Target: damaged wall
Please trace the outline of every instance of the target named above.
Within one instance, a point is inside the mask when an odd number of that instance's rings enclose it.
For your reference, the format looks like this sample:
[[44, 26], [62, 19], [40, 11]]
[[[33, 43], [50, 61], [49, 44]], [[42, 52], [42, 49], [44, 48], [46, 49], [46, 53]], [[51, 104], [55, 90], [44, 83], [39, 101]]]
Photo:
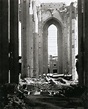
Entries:
[[[23, 46], [22, 51], [23, 52], [22, 56], [22, 69], [26, 69], [27, 70], [22, 70], [22, 75], [31, 77], [38, 77], [39, 75], [43, 75], [43, 73], [47, 74], [48, 72], [48, 28], [51, 24], [55, 24], [57, 26], [58, 32], [57, 31], [58, 39], [58, 61], [58, 73], [62, 73], [66, 74], [67, 73], [72, 74], [72, 68], [73, 70], [75, 66], [75, 62], [73, 62], [73, 57], [75, 57], [75, 55], [72, 51], [72, 43], [74, 39], [71, 38], [72, 34], [71, 26], [72, 28], [75, 24], [71, 23], [73, 14], [71, 9], [73, 5], [66, 7], [67, 6], [63, 3], [44, 3], [37, 5], [36, 6], [36, 1], [32, 0], [27, 4], [25, 6], [27, 5], [27, 7], [20, 7], [25, 9], [22, 10], [25, 11], [22, 19], [28, 19], [28, 21], [24, 20], [25, 23], [25, 21], [27, 22], [26, 25], [24, 24], [26, 26], [25, 29], [28, 28], [26, 32], [25, 30], [22, 30], [23, 33], [22, 36], [24, 39], [22, 42]], [[20, 4], [25, 4], [26, 1]], [[29, 34], [27, 34], [27, 31], [28, 31]], [[25, 39], [26, 41], [25, 43], [24, 44]], [[23, 59], [23, 56], [24, 57], [26, 58]], [[28, 10], [28, 11], [27, 13], [26, 10]], [[29, 12], [29, 10], [30, 10], [32, 11]], [[26, 38], [28, 39], [26, 40], [25, 38]], [[23, 67], [24, 65], [25, 67], [25, 68]], [[75, 49], [74, 46], [73, 48]], [[29, 25], [28, 23], [29, 21]], [[29, 5], [29, 8], [28, 7]]]

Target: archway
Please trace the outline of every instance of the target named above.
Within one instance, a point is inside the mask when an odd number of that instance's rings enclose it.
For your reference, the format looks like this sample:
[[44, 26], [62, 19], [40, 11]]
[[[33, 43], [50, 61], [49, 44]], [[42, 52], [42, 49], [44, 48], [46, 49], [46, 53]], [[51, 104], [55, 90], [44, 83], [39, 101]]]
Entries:
[[57, 64], [58, 60], [57, 55], [58, 57], [57, 48], [57, 27], [55, 25], [51, 24], [48, 29], [48, 73], [57, 73]]
[[60, 22], [55, 18], [50, 18], [52, 19], [48, 19], [45, 23], [43, 27], [43, 73], [46, 73], [44, 74], [48, 73], [48, 27], [52, 24], [54, 24], [57, 28], [57, 46], [58, 58], [57, 67], [58, 65], [57, 70], [58, 73], [62, 73], [62, 68], [63, 70], [62, 66], [63, 68], [63, 45], [62, 47], [63, 43], [63, 36], [62, 32], [63, 34], [62, 30], [62, 26]]

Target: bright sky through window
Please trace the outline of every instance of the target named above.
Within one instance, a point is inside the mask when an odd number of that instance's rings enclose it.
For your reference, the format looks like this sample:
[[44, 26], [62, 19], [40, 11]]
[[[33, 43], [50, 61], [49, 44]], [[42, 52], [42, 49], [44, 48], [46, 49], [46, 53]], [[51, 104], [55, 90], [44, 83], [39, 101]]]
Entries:
[[58, 56], [57, 55], [57, 27], [56, 26], [52, 24], [53, 25], [49, 26], [48, 31], [48, 55]]

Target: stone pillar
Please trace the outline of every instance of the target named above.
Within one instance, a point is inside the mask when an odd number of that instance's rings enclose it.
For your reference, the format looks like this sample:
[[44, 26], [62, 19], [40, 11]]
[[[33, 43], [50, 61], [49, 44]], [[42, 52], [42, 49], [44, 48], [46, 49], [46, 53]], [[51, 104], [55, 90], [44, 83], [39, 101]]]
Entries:
[[70, 22], [70, 57], [69, 68], [70, 66], [69, 71], [71, 75], [72, 73], [72, 10], [73, 4], [71, 2], [70, 7], [70, 20], [69, 18]]
[[58, 72], [59, 74], [63, 73], [62, 68], [63, 70], [63, 40], [62, 42], [63, 36], [63, 32], [61, 31], [63, 31], [61, 27], [62, 26], [58, 26], [57, 36], [57, 40], [58, 50]]
[[33, 13], [32, 0], [28, 0], [30, 1], [29, 14], [29, 28], [28, 26], [29, 33], [28, 31], [29, 35], [28, 39], [27, 42], [28, 40], [27, 45], [28, 50], [27, 53], [28, 51], [27, 55], [28, 53], [27, 57], [28, 55], [27, 59], [27, 63], [30, 67], [29, 68], [29, 77], [33, 77]]
[[[82, 3], [81, 9], [82, 7], [83, 17], [83, 26], [82, 24], [83, 30], [83, 39], [84, 43], [83, 41], [85, 53], [84, 58], [84, 70], [85, 68], [84, 72], [81, 72], [86, 76], [84, 77], [86, 89], [85, 98], [85, 103], [84, 101], [85, 105], [84, 103], [84, 109], [88, 109], [88, 10], [87, 12], [88, 8], [88, 0], [83, 1], [85, 2], [82, 1], [81, 3]], [[80, 3], [80, 0], [79, 1]], [[79, 17], [80, 17], [80, 16], [79, 15]]]
[[45, 27], [43, 29], [43, 73], [46, 74], [48, 73], [48, 29], [45, 24]]
[[8, 46], [8, 0], [0, 0], [0, 83], [7, 83], [8, 81], [8, 72], [9, 68], [8, 53], [8, 49], [9, 51]]
[[84, 72], [84, 38], [83, 34], [84, 36], [83, 29], [83, 11], [82, 7], [83, 9], [82, 1], [84, 0], [78, 0], [78, 53], [79, 57], [78, 55], [79, 63], [79, 70], [78, 68], [79, 75], [79, 83], [80, 85], [84, 85], [84, 77], [85, 79]]
[[72, 79], [75, 80], [75, 23], [76, 17], [75, 8], [72, 4]]
[[8, 0], [8, 38], [9, 48], [8, 53], [9, 61], [9, 65], [8, 78], [8, 83], [10, 83], [10, 0]]
[[10, 0], [10, 82], [13, 83], [18, 83], [18, 78], [19, 80], [18, 76], [19, 78], [19, 71], [18, 56], [18, 0]]
[[[62, 54], [63, 60], [63, 68], [62, 72], [64, 75], [66, 67], [66, 63], [64, 62], [66, 62], [65, 58], [66, 60], [65, 55], [65, 51], [66, 53], [65, 48], [65, 41], [66, 29], [65, 25], [64, 23], [64, 28], [62, 40], [63, 40], [62, 47], [63, 45], [63, 56]], [[65, 21], [64, 22], [65, 24]]]
[[41, 15], [41, 9], [39, 5], [38, 18], [38, 23], [39, 37], [39, 51], [38, 49], [39, 53], [39, 75], [43, 76], [43, 41], [42, 32], [42, 28]]
[[34, 21], [34, 34], [33, 38], [34, 36], [33, 41], [33, 46], [34, 50], [33, 53], [33, 57], [34, 61], [33, 59], [34, 69], [34, 77], [37, 77], [38, 79], [39, 73], [39, 68], [38, 55], [38, 19], [37, 12], [36, 1], [33, 1], [33, 7]]
[[30, 73], [30, 67], [31, 69], [30, 62], [30, 36], [29, 38], [30, 32], [29, 34], [30, 30], [29, 32], [29, 25], [30, 27], [29, 22], [29, 0], [21, 0], [21, 25], [22, 39], [22, 77], [24, 78], [25, 77], [29, 77]]
[[69, 20], [70, 22], [69, 12], [66, 14], [68, 14], [67, 23], [68, 27], [67, 25], [67, 41], [68, 39], [67, 43], [68, 41], [67, 48], [68, 54], [67, 58], [68, 62], [68, 74], [70, 74], [70, 24]]
[[33, 71], [33, 76], [38, 78], [39, 74], [39, 69], [38, 56], [38, 34], [36, 33], [34, 33], [34, 34], [33, 38], [34, 36], [33, 41], [33, 52], [34, 50], [33, 55], [33, 61], [34, 69], [33, 67], [34, 71], [33, 69], [34, 73]]
[[69, 65], [70, 69], [69, 70], [70, 74], [72, 74], [72, 78], [74, 81], [75, 77], [75, 6], [74, 8], [73, 3], [71, 3], [70, 6], [70, 64], [69, 62], [70, 67]]
[[50, 73], [53, 73], [53, 58], [51, 54], [50, 57]]
[[33, 30], [32, 26], [33, 28], [32, 19], [32, 13], [30, 11], [31, 6], [30, 8], [31, 4], [32, 5], [30, 1], [31, 0], [26, 0], [26, 15], [27, 19], [25, 20], [27, 20], [26, 25], [26, 29], [27, 43], [27, 77], [32, 77], [33, 75], [33, 55], [32, 57], [33, 53], [33, 33], [32, 28]]
[[68, 29], [67, 16], [65, 12], [64, 15], [64, 29], [63, 33], [64, 31], [63, 36], [63, 73], [66, 74], [67, 74], [68, 70], [68, 55], [67, 51], [68, 47], [67, 48], [68, 38]]

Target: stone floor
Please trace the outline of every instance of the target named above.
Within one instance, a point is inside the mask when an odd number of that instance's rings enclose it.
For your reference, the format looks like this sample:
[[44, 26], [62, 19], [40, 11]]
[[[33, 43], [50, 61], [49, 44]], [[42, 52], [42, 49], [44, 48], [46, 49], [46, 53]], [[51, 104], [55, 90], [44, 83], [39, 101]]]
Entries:
[[30, 109], [84, 109], [83, 106], [82, 102], [80, 98], [66, 98], [68, 99], [64, 98], [56, 97], [42, 96], [27, 96], [27, 99], [26, 97], [25, 101], [28, 105]]

